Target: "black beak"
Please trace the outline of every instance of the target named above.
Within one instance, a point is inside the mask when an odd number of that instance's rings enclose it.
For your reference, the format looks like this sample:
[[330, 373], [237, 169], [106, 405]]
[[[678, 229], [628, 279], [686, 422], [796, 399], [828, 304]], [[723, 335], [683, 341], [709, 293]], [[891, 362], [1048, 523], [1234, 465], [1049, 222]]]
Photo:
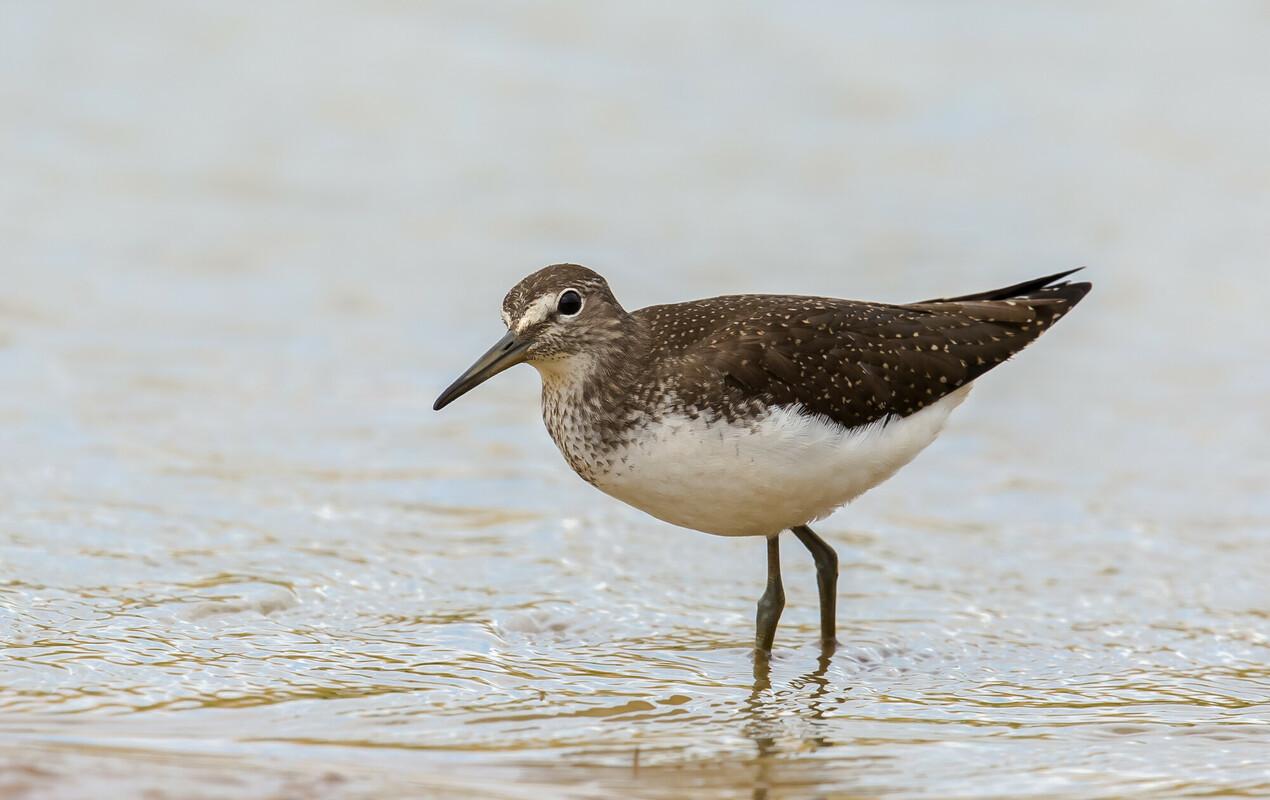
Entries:
[[509, 332], [484, 354], [437, 398], [433, 407], [437, 412], [456, 399], [490, 378], [511, 367], [524, 361], [529, 343], [518, 341], [513, 333]]

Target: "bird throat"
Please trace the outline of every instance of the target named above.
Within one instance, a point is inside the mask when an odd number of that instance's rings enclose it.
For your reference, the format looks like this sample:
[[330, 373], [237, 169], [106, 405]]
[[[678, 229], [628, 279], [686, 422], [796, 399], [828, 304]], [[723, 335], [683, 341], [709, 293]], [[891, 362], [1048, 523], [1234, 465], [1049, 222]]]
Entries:
[[595, 345], [580, 353], [539, 363], [532, 362], [542, 377], [542, 415], [548, 431], [568, 463], [583, 478], [592, 484], [611, 466], [612, 453], [627, 440], [630, 432], [648, 412], [649, 387], [640, 382], [642, 365], [647, 361], [647, 338], [633, 325], [628, 335]]

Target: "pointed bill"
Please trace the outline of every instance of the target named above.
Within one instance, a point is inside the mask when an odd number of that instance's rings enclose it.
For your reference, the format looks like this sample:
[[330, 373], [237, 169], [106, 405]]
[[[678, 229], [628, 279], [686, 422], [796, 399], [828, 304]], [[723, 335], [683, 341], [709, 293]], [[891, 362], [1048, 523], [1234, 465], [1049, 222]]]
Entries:
[[439, 411], [451, 402], [490, 378], [515, 365], [524, 362], [529, 342], [518, 341], [514, 332], [509, 332], [484, 354], [436, 399], [433, 409]]

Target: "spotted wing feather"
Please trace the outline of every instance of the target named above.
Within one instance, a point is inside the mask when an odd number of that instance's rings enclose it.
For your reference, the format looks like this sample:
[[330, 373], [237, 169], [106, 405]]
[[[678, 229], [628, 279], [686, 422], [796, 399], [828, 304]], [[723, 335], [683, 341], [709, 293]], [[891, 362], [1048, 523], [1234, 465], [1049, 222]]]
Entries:
[[912, 414], [974, 380], [1025, 347], [1081, 300], [1091, 286], [1086, 283], [1055, 283], [1064, 273], [985, 293], [899, 305], [804, 297], [748, 295], [646, 309], [660, 348], [676, 356], [677, 392], [686, 404], [731, 416], [754, 403], [796, 405], [851, 428]]

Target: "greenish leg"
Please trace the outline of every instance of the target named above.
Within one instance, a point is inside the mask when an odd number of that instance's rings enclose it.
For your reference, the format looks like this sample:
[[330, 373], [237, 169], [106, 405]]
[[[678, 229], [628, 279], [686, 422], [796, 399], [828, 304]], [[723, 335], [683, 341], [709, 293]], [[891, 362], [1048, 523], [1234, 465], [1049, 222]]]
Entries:
[[762, 654], [770, 653], [778, 623], [785, 604], [785, 599], [780, 570], [779, 547], [779, 535], [774, 535], [767, 538], [767, 551], [768, 571], [766, 588], [757, 605], [755, 649]]
[[836, 587], [838, 575], [838, 557], [832, 547], [806, 526], [802, 525], [792, 528], [793, 532], [812, 554], [816, 565], [820, 602], [822, 643], [827, 646], [836, 645]]

